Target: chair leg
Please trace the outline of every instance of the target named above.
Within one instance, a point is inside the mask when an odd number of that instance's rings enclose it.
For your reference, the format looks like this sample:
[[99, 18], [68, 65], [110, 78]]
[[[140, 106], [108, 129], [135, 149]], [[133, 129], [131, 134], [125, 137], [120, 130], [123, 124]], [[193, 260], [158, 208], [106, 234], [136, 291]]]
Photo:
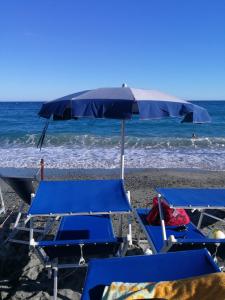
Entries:
[[80, 250], [81, 254], [79, 262], [79, 265], [84, 265], [86, 263], [85, 260], [84, 256], [83, 255], [83, 248], [84, 244], [80, 244], [79, 247], [80, 245]]
[[[130, 214], [128, 216], [128, 230], [127, 239], [128, 237], [129, 246], [132, 246], [133, 244], [132, 229], [132, 218]], [[127, 191], [127, 195], [129, 202], [130, 204], [131, 202], [130, 195], [130, 191]]]
[[121, 247], [118, 252], [116, 256], [124, 257], [126, 254], [128, 247], [129, 242], [126, 240], [124, 240], [121, 246]]
[[119, 217], [119, 225], [120, 223], [119, 228], [119, 237], [122, 237], [123, 235], [123, 216], [122, 213]]
[[20, 206], [18, 214], [15, 222], [13, 226], [13, 229], [17, 229], [15, 228], [17, 227], [19, 222], [22, 215], [22, 212], [25, 204], [22, 202]]
[[137, 233], [137, 244], [139, 245], [140, 244], [141, 234], [141, 230], [139, 229]]
[[16, 219], [15, 224], [14, 222], [12, 230], [7, 239], [7, 241], [9, 241], [17, 243], [22, 243], [27, 244], [27, 242], [22, 242], [24, 241], [14, 239], [14, 238], [17, 234], [20, 229], [19, 230], [19, 225], [18, 227], [21, 218], [23, 209], [25, 204], [23, 203], [25, 202], [21, 202], [18, 213]]
[[51, 279], [52, 275], [52, 269], [49, 268], [47, 272], [48, 272], [48, 279]]
[[0, 197], [1, 205], [0, 214], [3, 213], [5, 213], [5, 206], [2, 193], [1, 186], [0, 189]]
[[202, 228], [201, 227], [202, 222], [204, 214], [204, 210], [202, 211], [201, 211], [199, 219], [197, 226], [198, 229]]
[[57, 296], [58, 284], [58, 268], [55, 266], [53, 269], [54, 282], [53, 293], [53, 300], [57, 300]]

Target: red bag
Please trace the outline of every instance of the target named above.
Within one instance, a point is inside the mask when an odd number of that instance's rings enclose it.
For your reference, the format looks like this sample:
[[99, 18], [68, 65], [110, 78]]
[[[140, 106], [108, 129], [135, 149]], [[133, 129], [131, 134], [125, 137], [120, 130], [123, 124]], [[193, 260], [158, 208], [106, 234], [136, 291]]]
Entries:
[[[179, 226], [188, 224], [190, 222], [190, 218], [189, 217], [184, 209], [176, 209], [170, 208], [162, 199], [161, 204], [162, 208], [164, 217], [165, 225], [174, 226]], [[146, 220], [149, 224], [156, 225], [160, 225], [160, 217], [158, 205], [158, 201], [157, 197], [153, 197], [153, 203], [152, 208], [148, 215], [147, 214]]]

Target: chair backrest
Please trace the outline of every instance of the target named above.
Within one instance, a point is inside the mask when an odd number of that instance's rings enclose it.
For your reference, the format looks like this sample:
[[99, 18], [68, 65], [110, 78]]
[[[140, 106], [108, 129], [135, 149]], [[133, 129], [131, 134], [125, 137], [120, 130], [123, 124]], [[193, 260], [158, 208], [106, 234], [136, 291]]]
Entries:
[[34, 193], [34, 189], [33, 184], [34, 178], [30, 177], [9, 177], [0, 175], [0, 178], [11, 187], [20, 198], [26, 203], [30, 205], [31, 203], [31, 194]]

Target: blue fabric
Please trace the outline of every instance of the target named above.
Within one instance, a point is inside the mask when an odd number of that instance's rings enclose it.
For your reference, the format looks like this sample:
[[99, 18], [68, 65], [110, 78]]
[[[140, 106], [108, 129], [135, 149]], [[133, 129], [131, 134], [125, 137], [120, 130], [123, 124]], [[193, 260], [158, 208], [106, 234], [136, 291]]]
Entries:
[[[168, 239], [170, 235], [172, 235], [177, 239], [177, 243], [185, 244], [184, 245], [185, 248], [186, 244], [202, 244], [202, 247], [206, 247], [208, 243], [209, 244], [221, 243], [225, 243], [225, 239], [212, 239], [208, 238], [199, 230], [197, 228], [191, 221], [190, 223], [186, 225], [187, 230], [181, 231], [177, 231], [178, 226], [166, 226], [166, 230], [167, 238]], [[146, 221], [146, 217], [150, 211], [150, 209], [137, 209], [136, 211], [141, 220], [144, 227], [157, 252], [160, 252], [163, 246], [162, 232], [161, 225], [151, 225]]]
[[92, 216], [75, 216], [63, 217], [60, 224], [55, 240], [51, 241], [43, 241], [39, 242], [38, 246], [52, 246], [81, 244], [94, 243], [113, 243], [118, 241], [114, 234], [111, 219], [109, 215], [94, 215]]
[[96, 101], [90, 100], [76, 100], [78, 101], [72, 103], [72, 115], [76, 117], [102, 118], [121, 119], [131, 119], [132, 113], [132, 102], [130, 101], [113, 100], [109, 101], [105, 100], [94, 100]]
[[156, 188], [157, 192], [160, 193], [170, 206], [177, 207], [206, 207], [204, 208], [211, 207], [209, 206], [224, 209], [225, 207], [225, 189], [209, 188], [210, 189], [204, 188]]
[[[52, 117], [56, 120], [63, 119], [71, 119], [80, 117], [99, 118], [124, 119], [130, 119], [134, 113], [139, 113], [141, 119], [151, 119], [167, 117], [182, 117], [184, 122], [190, 122], [199, 123], [210, 122], [210, 118], [207, 111], [203, 108], [178, 98], [167, 95], [146, 90], [136, 90], [135, 95], [134, 94], [134, 89], [130, 88], [105, 88], [88, 91], [83, 91], [73, 94], [46, 103], [44, 103], [38, 115], [48, 119]], [[136, 108], [138, 105], [138, 112]]]
[[123, 282], [156, 282], [170, 280], [174, 280], [191, 277], [192, 276], [198, 276], [215, 272], [219, 272], [219, 268], [217, 267], [208, 253], [204, 248], [200, 250], [184, 251], [173, 253], [160, 254], [147, 256], [133, 256], [121, 258], [101, 259], [94, 259], [90, 261], [81, 300], [87, 300], [92, 299], [96, 300], [101, 299], [103, 289], [105, 285], [110, 285], [112, 281]]
[[[140, 114], [142, 119], [154, 119], [166, 117], [180, 117], [193, 112], [193, 104], [189, 103], [185, 104], [176, 102], [172, 102], [160, 101], [154, 100], [156, 101], [139, 101], [138, 104]], [[190, 122], [194, 121], [190, 118]]]
[[53, 214], [57, 215], [81, 213], [81, 214], [90, 213], [99, 213], [104, 212], [108, 213], [113, 212], [130, 212], [131, 208], [125, 192], [122, 180], [81, 180], [79, 181], [41, 181], [34, 199], [28, 212], [28, 215], [44, 215]]
[[75, 216], [63, 217], [58, 231], [54, 240], [44, 240], [37, 243], [37, 246], [41, 247], [45, 251], [47, 256], [51, 259], [63, 257], [73, 257], [73, 259], [76, 257], [80, 257], [81, 253], [81, 244], [83, 245], [82, 250], [84, 257], [87, 259], [94, 256], [108, 257], [110, 255], [115, 255], [119, 248], [123, 240], [115, 237], [113, 232], [111, 219], [110, 219], [109, 215], [93, 215], [91, 216]]

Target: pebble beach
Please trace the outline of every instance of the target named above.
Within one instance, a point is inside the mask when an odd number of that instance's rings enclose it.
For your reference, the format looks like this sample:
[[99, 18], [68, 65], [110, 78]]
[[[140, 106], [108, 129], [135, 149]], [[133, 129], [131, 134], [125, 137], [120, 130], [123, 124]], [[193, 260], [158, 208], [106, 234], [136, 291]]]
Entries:
[[[9, 299], [49, 299], [52, 294], [53, 285], [53, 281], [47, 277], [47, 273], [34, 253], [30, 251], [27, 245], [14, 244], [5, 242], [12, 226], [20, 200], [16, 194], [7, 186], [3, 184], [3, 194], [7, 212], [1, 219], [0, 237], [1, 241], [0, 252], [0, 299], [4, 300]], [[150, 207], [153, 196], [156, 194], [155, 189], [157, 187], [225, 187], [225, 171], [211, 171], [184, 169], [143, 169], [141, 170], [127, 170], [125, 176], [125, 188], [131, 192], [131, 201], [133, 208], [140, 207]], [[86, 272], [86, 268], [76, 269], [59, 272], [59, 299], [80, 299], [81, 294]], [[116, 178], [116, 172], [111, 172], [102, 174], [93, 172], [89, 173], [68, 171], [64, 170], [64, 172], [54, 175], [54, 172], [46, 173], [46, 180], [51, 179], [61, 180], [84, 179], [103, 179]], [[144, 247], [137, 245], [137, 235], [141, 230], [134, 217], [132, 217], [133, 240], [134, 244], [128, 251], [127, 255], [136, 255], [143, 254]], [[203, 224], [203, 230], [207, 231], [213, 228], [224, 228], [220, 222], [213, 223], [205, 217]], [[191, 215], [193, 221], [196, 222], [197, 213]], [[5, 217], [11, 213], [9, 219], [4, 223]], [[221, 211], [219, 216], [224, 217]], [[143, 233], [140, 238], [145, 238]], [[126, 232], [126, 226], [124, 226], [124, 232]]]

